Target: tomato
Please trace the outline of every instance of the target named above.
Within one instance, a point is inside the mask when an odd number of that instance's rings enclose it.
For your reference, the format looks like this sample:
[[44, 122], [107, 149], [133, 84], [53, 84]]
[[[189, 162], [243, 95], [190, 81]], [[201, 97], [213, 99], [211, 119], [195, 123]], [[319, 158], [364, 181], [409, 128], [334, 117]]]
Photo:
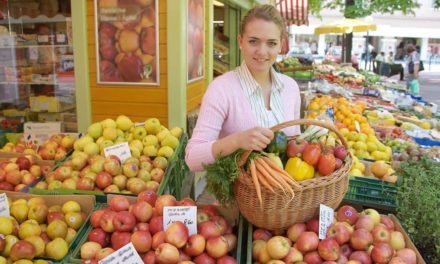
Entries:
[[336, 160], [333, 154], [329, 153], [325, 153], [320, 156], [318, 163], [318, 169], [319, 173], [323, 176], [329, 175], [329, 174], [333, 173], [336, 167]]
[[308, 163], [308, 164], [313, 166], [318, 163], [321, 153], [321, 149], [320, 145], [316, 144], [309, 144], [304, 148], [303, 155], [303, 160]]

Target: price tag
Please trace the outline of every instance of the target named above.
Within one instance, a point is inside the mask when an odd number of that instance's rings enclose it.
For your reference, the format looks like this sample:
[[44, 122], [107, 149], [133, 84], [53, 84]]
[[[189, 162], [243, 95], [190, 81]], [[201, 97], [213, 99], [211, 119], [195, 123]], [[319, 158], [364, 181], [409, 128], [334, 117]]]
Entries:
[[29, 135], [33, 134], [34, 135], [47, 135], [47, 136], [46, 140], [50, 135], [55, 134], [59, 134], [61, 131], [61, 123], [59, 122], [48, 122], [42, 123], [26, 122], [24, 125], [24, 134], [25, 138]]
[[100, 264], [124, 264], [122, 263], [131, 264], [144, 264], [144, 263], [131, 242], [114, 252], [109, 255], [98, 262]]
[[0, 216], [10, 217], [9, 205], [6, 193], [2, 193], [1, 195], [0, 193]]
[[187, 226], [189, 231], [189, 235], [197, 234], [197, 206], [165, 206], [163, 210], [163, 222], [164, 230], [167, 230], [168, 226], [174, 222], [179, 221], [183, 223]]
[[144, 127], [145, 123], [143, 122], [138, 122], [140, 123], [136, 123], [135, 122], [134, 127]]
[[334, 217], [334, 211], [332, 208], [322, 204], [320, 204], [319, 224], [319, 239], [325, 239], [328, 227], [333, 223]]
[[128, 142], [124, 142], [119, 144], [108, 147], [104, 149], [104, 153], [105, 157], [112, 155], [113, 155], [117, 156], [120, 160], [122, 164], [126, 161], [125, 160], [131, 157], [131, 154]]
[[358, 133], [362, 132], [361, 131], [361, 129], [358, 121], [355, 121], [355, 128]]

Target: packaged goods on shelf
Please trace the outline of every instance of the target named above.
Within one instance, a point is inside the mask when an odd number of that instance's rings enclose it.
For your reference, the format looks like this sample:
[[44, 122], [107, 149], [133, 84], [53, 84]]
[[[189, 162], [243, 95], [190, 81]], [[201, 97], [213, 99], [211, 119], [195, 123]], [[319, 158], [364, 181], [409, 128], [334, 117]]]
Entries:
[[63, 97], [59, 96], [55, 97], [45, 96], [31, 96], [30, 99], [30, 107], [31, 111], [38, 112], [61, 112], [75, 107], [75, 105], [71, 98], [67, 97]]

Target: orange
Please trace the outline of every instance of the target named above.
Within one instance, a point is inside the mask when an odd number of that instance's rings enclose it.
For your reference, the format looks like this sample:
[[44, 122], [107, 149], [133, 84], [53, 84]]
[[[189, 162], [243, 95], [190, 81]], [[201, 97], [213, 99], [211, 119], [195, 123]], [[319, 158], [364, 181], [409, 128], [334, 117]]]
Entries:
[[311, 102], [309, 106], [309, 109], [312, 110], [318, 110], [320, 107], [318, 103], [316, 102]]

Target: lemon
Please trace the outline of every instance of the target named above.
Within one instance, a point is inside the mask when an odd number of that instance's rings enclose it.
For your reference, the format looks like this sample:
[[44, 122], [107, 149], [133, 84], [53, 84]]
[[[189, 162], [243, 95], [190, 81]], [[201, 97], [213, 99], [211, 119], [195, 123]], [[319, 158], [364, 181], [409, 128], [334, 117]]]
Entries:
[[356, 169], [352, 169], [349, 174], [351, 176], [363, 176], [363, 174], [360, 170], [355, 168]]
[[357, 141], [359, 136], [360, 135], [356, 132], [353, 131], [349, 133], [348, 138], [350, 141]]
[[427, 122], [423, 122], [420, 126], [422, 128], [427, 130], [431, 129], [431, 124]]
[[359, 150], [367, 150], [367, 145], [364, 143], [366, 142], [358, 141], [354, 144], [353, 148], [354, 146], [354, 149]]
[[346, 138], [347, 138], [350, 132], [347, 128], [342, 128], [341, 130], [340, 128], [340, 133]]
[[348, 148], [352, 148], [355, 142], [353, 141], [348, 141], [347, 144]]
[[363, 173], [364, 171], [365, 173], [365, 164], [360, 162], [358, 162], [358, 163], [354, 165], [354, 169], [357, 169]]
[[362, 133], [360, 133], [357, 140], [358, 141], [366, 142], [367, 141], [367, 137], [368, 137], [366, 134]]
[[375, 143], [371, 142], [368, 142], [366, 143], [368, 152], [371, 152], [369, 153], [376, 151], [378, 147], [377, 146]]

